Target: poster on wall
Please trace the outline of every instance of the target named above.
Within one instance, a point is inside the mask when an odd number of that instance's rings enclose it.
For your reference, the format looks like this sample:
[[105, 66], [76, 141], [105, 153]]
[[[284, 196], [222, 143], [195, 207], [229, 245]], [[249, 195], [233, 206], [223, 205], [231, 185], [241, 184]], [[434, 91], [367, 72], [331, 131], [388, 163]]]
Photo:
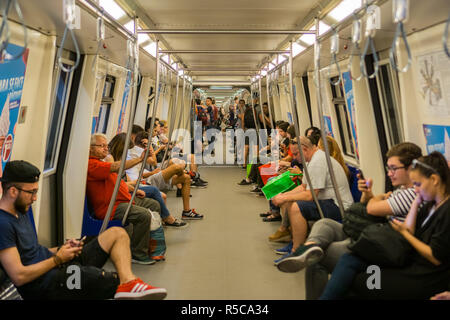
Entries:
[[324, 116], [325, 130], [327, 136], [330, 136], [334, 138], [333, 131], [332, 127], [331, 118], [330, 116]]
[[343, 72], [342, 75], [343, 84], [347, 106], [347, 111], [350, 118], [351, 134], [352, 132], [353, 141], [357, 158], [359, 158], [358, 138], [357, 135], [355, 106], [353, 89], [352, 86], [352, 82], [350, 72]]
[[117, 131], [116, 133], [121, 133], [123, 129], [123, 122], [125, 121], [125, 117], [126, 113], [128, 99], [131, 86], [131, 71], [128, 71], [125, 86], [122, 102]]
[[0, 177], [6, 164], [10, 159], [12, 152], [20, 106], [29, 50], [27, 48], [21, 57], [15, 60], [8, 60], [9, 57], [19, 54], [23, 51], [23, 47], [9, 44], [5, 54], [0, 62], [0, 144], [2, 165], [0, 175]]
[[450, 126], [432, 125], [427, 125], [423, 125], [424, 133], [426, 139], [426, 143], [427, 153], [430, 153], [434, 151], [438, 151], [442, 153], [446, 157], [447, 161], [450, 161]]
[[421, 98], [421, 103], [424, 107], [424, 112], [428, 115], [438, 117], [450, 117], [450, 61], [443, 51], [439, 51], [419, 56], [417, 58], [418, 66], [417, 70], [418, 70], [419, 95]]

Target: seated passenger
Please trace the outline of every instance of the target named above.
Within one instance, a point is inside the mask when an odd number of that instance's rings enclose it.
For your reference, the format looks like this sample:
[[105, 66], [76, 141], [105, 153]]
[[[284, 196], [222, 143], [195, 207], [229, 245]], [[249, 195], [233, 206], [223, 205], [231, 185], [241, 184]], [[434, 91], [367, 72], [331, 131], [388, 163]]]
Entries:
[[[184, 172], [184, 165], [173, 164], [162, 170], [158, 168], [152, 171], [144, 171], [143, 177], [151, 185], [155, 186], [161, 191], [171, 190], [174, 185], [180, 184], [183, 203], [182, 219], [188, 219], [195, 220], [202, 219], [204, 215], [198, 214], [195, 210], [190, 208], [190, 184], [191, 180], [189, 175]], [[133, 149], [129, 149], [127, 158], [131, 161], [138, 158], [140, 153], [145, 152], [145, 149], [148, 143], [148, 134], [145, 132], [141, 132], [136, 138], [137, 145]], [[126, 172], [131, 180], [136, 180], [139, 176], [139, 167], [129, 167]], [[156, 167], [156, 157], [151, 146], [149, 152], [151, 155], [147, 160], [147, 164]]]
[[[139, 189], [136, 194], [137, 197], [142, 197], [144, 196], [158, 201], [161, 209], [160, 214], [165, 226], [180, 228], [187, 226], [187, 223], [176, 218], [171, 215], [164, 201], [165, 194], [162, 193], [156, 186], [139, 183]], [[122, 155], [126, 137], [126, 133], [120, 133], [113, 138], [109, 144], [110, 154], [112, 158], [110, 162], [119, 161]], [[126, 182], [129, 188], [130, 193], [134, 191], [136, 181], [130, 181], [127, 175]], [[139, 143], [141, 143], [142, 137], [143, 134], [148, 135], [144, 130], [136, 134], [135, 140]], [[140, 147], [140, 150], [136, 151], [134, 146], [130, 143], [129, 148], [141, 154], [144, 149]], [[135, 166], [136, 170], [140, 170], [139, 166]], [[149, 153], [150, 158], [153, 155]], [[130, 160], [128, 156], [126, 160]]]
[[[289, 221], [292, 229], [293, 245], [291, 252], [282, 258], [290, 256], [305, 241], [307, 233], [308, 227], [307, 221], [315, 221], [321, 218], [316, 204], [313, 200], [312, 192], [316, 194], [325, 218], [330, 218], [337, 221], [341, 221], [341, 215], [338, 207], [338, 203], [327, 164], [325, 152], [314, 146], [309, 138], [304, 137], [300, 137], [300, 144], [303, 151], [312, 185], [313, 192], [306, 183], [305, 178], [302, 185], [288, 192], [275, 196], [271, 201], [276, 205], [281, 206], [281, 210], [288, 212]], [[345, 210], [350, 207], [353, 202], [352, 196], [350, 192], [348, 181], [342, 166], [333, 158], [330, 158], [336, 179], [337, 185], [343, 204]], [[291, 142], [291, 151], [294, 157], [297, 161], [301, 161], [299, 146], [297, 142]]]
[[142, 131], [144, 131], [144, 130], [141, 126], [134, 124], [132, 127], [131, 137], [131, 141], [132, 141], [134, 145], [135, 141], [136, 134]]
[[[351, 239], [344, 233], [342, 224], [330, 219], [325, 218], [318, 221], [314, 224], [306, 241], [292, 256], [282, 261], [278, 266], [281, 271], [288, 272], [296, 272], [307, 266], [305, 275], [306, 281], [306, 299], [314, 300], [319, 297], [328, 281], [328, 276], [334, 268], [339, 258], [345, 253], [351, 252], [347, 247], [350, 243]], [[402, 217], [406, 216], [415, 198], [415, 194], [412, 181], [409, 175], [411, 168], [412, 161], [422, 156], [421, 149], [413, 143], [405, 142], [394, 146], [386, 153], [388, 174], [393, 186], [397, 189], [392, 193], [382, 194], [375, 196], [372, 192], [373, 179], [369, 178], [364, 179], [358, 174], [358, 189], [362, 192], [361, 203], [366, 203], [367, 213], [376, 216], [387, 216], [392, 215]], [[285, 255], [287, 248], [281, 248], [279, 253]]]
[[[87, 178], [86, 194], [95, 214], [98, 219], [104, 219], [112, 196], [118, 172], [120, 168], [120, 160], [112, 163], [103, 161], [108, 154], [108, 147], [107, 140], [105, 135], [96, 133], [91, 138]], [[151, 218], [150, 210], [160, 213], [160, 207], [158, 202], [153, 199], [146, 198], [144, 193], [135, 198], [134, 203], [131, 207], [126, 222], [132, 225], [133, 228], [124, 227], [130, 235], [131, 242], [132, 262], [142, 264], [152, 264], [156, 262], [148, 256], [149, 233]], [[122, 220], [131, 197], [127, 184], [121, 180], [119, 189], [110, 219], [118, 220]], [[140, 157], [131, 160], [127, 160], [124, 168], [127, 169], [137, 165], [144, 160], [144, 152]]]
[[443, 155], [435, 151], [429, 155], [414, 161], [409, 174], [414, 186], [417, 195], [404, 222], [394, 219], [390, 223], [393, 229], [399, 232], [409, 243], [414, 250], [412, 261], [403, 267], [394, 268], [381, 266], [380, 288], [376, 290], [369, 290], [366, 285], [368, 276], [366, 270], [369, 265], [365, 260], [353, 254], [346, 253], [340, 258], [324, 291], [320, 298], [321, 300], [338, 299], [346, 297], [352, 287], [354, 281], [354, 290], [358, 297], [382, 299], [427, 299], [448, 289], [448, 285], [450, 278], [450, 181], [450, 171], [446, 160]]
[[[333, 158], [341, 165], [345, 172], [348, 179], [350, 177], [350, 173], [348, 168], [344, 161], [340, 148], [336, 141], [331, 137], [327, 137], [327, 139], [330, 155]], [[290, 236], [289, 229], [289, 221], [285, 214], [283, 215], [281, 221], [282, 219], [282, 224], [280, 227], [273, 235], [269, 236], [269, 241], [280, 241], [280, 239], [285, 239]], [[317, 133], [312, 133], [308, 138], [313, 144], [318, 146], [320, 150], [324, 151], [324, 146], [322, 140]], [[291, 173], [301, 173], [302, 165], [295, 163], [297, 164], [290, 166], [293, 167], [289, 169]], [[276, 207], [271, 202], [271, 207], [272, 211], [276, 211]], [[279, 253], [283, 252], [288, 253], [281, 250]], [[309, 128], [306, 132], [311, 131]], [[317, 142], [317, 138], [321, 139]], [[279, 214], [279, 207], [278, 209], [278, 216]], [[287, 248], [292, 248], [288, 246]]]
[[[40, 173], [36, 167], [26, 161], [11, 161], [6, 164], [4, 173], [1, 179], [2, 183], [3, 194], [0, 200], [0, 263], [24, 299], [137, 299], [163, 299], [167, 294], [166, 289], [153, 287], [145, 283], [133, 274], [131, 268], [130, 240], [123, 228], [113, 227], [108, 229], [87, 243], [75, 239], [67, 240], [62, 246], [49, 249], [39, 245], [34, 229], [26, 213], [36, 198]], [[79, 268], [81, 277], [79, 288], [69, 287], [67, 277], [74, 272], [69, 270], [74, 267]], [[108, 259], [111, 259], [118, 273], [105, 271], [101, 269]]]

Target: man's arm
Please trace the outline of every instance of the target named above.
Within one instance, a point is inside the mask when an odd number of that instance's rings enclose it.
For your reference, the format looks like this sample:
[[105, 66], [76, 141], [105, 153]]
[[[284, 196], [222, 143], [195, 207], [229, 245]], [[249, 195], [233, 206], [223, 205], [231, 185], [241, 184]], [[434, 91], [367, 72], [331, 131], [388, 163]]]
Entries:
[[67, 262], [71, 260], [81, 251], [82, 247], [70, 247], [70, 245], [64, 245], [57, 254], [57, 258], [52, 257], [35, 264], [24, 266], [21, 261], [19, 253], [16, 247], [12, 247], [0, 250], [0, 262], [13, 283], [15, 285], [19, 287], [38, 278], [52, 269], [57, 266], [56, 262], [59, 258], [61, 263]]
[[[145, 153], [145, 149], [141, 154], [142, 155], [138, 158], [131, 159], [126, 161], [125, 164], [124, 169], [126, 170], [133, 167], [138, 164], [144, 160]], [[110, 172], [118, 172], [120, 168], [121, 161], [117, 161], [112, 163], [110, 168]], [[149, 157], [152, 156], [149, 151]]]
[[387, 200], [389, 197], [391, 193], [385, 193], [387, 194], [383, 194], [375, 196], [374, 196], [368, 201], [367, 206], [367, 213], [371, 215], [378, 216], [383, 216], [392, 215], [393, 213], [392, 209]]

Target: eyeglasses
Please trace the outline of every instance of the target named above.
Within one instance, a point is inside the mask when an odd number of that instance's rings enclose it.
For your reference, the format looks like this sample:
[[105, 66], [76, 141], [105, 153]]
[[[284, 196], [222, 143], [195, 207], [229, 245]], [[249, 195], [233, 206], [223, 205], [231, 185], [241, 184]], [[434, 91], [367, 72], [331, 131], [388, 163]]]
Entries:
[[25, 192], [32, 195], [33, 196], [34, 196], [38, 193], [38, 189], [28, 190], [23, 189], [18, 187], [19, 186], [13, 186], [20, 191]]
[[405, 166], [399, 167], [391, 167], [385, 166], [386, 171], [389, 172], [393, 172], [395, 175], [395, 172], [399, 169], [406, 168]]
[[412, 168], [415, 169], [416, 169], [418, 165], [419, 165], [431, 171], [436, 174], [438, 174], [438, 172], [432, 167], [431, 166], [424, 163], [416, 159], [415, 158], [412, 162]]
[[109, 148], [107, 144], [99, 144], [101, 145], [97, 144], [92, 144], [94, 145], [90, 145], [92, 146], [104, 148]]

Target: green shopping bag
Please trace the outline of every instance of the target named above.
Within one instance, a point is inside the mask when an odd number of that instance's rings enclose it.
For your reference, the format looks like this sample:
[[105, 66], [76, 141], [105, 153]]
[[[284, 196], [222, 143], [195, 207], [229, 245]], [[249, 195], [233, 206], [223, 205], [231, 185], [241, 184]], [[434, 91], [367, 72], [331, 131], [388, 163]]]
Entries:
[[282, 174], [268, 181], [266, 185], [261, 189], [267, 200], [269, 200], [281, 193], [289, 191], [298, 186], [293, 180], [292, 182], [291, 176], [302, 176], [302, 174], [293, 174], [287, 171]]

